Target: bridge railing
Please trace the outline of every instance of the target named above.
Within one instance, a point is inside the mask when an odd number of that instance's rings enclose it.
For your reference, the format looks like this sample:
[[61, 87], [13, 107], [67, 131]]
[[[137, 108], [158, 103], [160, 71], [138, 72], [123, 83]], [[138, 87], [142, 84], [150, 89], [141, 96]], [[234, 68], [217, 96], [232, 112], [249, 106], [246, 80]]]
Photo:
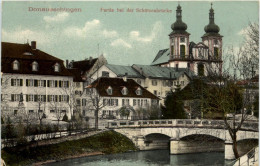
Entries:
[[[121, 120], [110, 122], [108, 124], [108, 128], [123, 128], [128, 127], [126, 128], [144, 127], [191, 127], [189, 128], [195, 127], [199, 127], [208, 128], [206, 127], [213, 128], [224, 128], [225, 126], [225, 124], [223, 120], [218, 120], [200, 119], [166, 119], [162, 120], [143, 120], [135, 121]], [[242, 129], [245, 129], [258, 130], [258, 124], [257, 122], [251, 123], [253, 122], [245, 122], [242, 127]]]
[[259, 147], [257, 147], [259, 146], [255, 147], [248, 152], [244, 155], [237, 159], [225, 165], [228, 166], [248, 166], [253, 165], [258, 162], [259, 152]]

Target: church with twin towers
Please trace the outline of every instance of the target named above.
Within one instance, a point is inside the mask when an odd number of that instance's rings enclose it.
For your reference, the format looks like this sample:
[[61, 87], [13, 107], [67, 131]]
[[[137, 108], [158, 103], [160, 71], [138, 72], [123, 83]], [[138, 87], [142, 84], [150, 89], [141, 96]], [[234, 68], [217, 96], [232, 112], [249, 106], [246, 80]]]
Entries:
[[155, 66], [168, 67], [174, 67], [177, 71], [179, 67], [180, 68], [186, 68], [193, 72], [195, 75], [202, 76], [206, 76], [210, 74], [210, 72], [217, 73], [222, 73], [222, 38], [223, 36], [219, 34], [220, 29], [218, 25], [215, 24], [214, 19], [214, 11], [211, 3], [211, 7], [209, 11], [209, 24], [204, 27], [205, 34], [202, 34], [202, 41], [196, 44], [189, 39], [190, 34], [187, 29], [188, 29], [187, 24], [182, 21], [182, 9], [179, 3], [176, 12], [176, 20], [171, 26], [172, 31], [169, 35], [169, 48], [160, 50], [154, 59], [151, 65]]

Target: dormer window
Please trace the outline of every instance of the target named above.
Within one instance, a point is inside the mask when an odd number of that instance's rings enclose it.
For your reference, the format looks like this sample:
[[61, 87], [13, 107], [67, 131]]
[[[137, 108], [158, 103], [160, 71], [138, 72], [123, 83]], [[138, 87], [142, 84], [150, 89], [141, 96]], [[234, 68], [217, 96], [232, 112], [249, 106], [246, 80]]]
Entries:
[[111, 87], [109, 86], [107, 89], [107, 91], [108, 95], [112, 95], [112, 93], [113, 91]]
[[121, 92], [123, 95], [127, 95], [128, 94], [128, 90], [125, 86], [121, 91]]
[[139, 86], [137, 90], [136, 91], [137, 96], [138, 95], [142, 95], [142, 91], [140, 87]]
[[35, 60], [32, 64], [32, 71], [38, 71], [38, 69], [39, 67], [37, 62]]
[[60, 72], [60, 66], [57, 62], [54, 66], [54, 71], [56, 72]]
[[13, 70], [19, 70], [19, 63], [16, 59], [13, 63]]

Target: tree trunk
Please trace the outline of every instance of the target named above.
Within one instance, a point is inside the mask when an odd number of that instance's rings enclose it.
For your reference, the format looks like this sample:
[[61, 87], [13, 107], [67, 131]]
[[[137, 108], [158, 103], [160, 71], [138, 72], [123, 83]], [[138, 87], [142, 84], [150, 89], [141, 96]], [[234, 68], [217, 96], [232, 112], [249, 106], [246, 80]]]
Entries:
[[99, 109], [95, 110], [95, 129], [98, 129], [98, 110]]
[[234, 134], [234, 137], [232, 141], [233, 141], [233, 145], [232, 148], [233, 146], [233, 151], [236, 159], [240, 157], [239, 156], [237, 148], [237, 143], [236, 132], [232, 133]]

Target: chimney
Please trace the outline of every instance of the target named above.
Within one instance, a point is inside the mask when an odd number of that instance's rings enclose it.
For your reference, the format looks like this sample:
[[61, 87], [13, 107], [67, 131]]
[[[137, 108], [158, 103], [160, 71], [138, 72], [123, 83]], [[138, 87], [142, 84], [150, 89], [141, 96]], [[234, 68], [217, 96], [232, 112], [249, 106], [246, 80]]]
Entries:
[[70, 61], [66, 60], [66, 68], [69, 68], [69, 62]]
[[34, 50], [36, 50], [36, 41], [31, 41], [31, 48]]
[[128, 73], [125, 73], [125, 74], [123, 78], [124, 81], [127, 82], [127, 79]]

